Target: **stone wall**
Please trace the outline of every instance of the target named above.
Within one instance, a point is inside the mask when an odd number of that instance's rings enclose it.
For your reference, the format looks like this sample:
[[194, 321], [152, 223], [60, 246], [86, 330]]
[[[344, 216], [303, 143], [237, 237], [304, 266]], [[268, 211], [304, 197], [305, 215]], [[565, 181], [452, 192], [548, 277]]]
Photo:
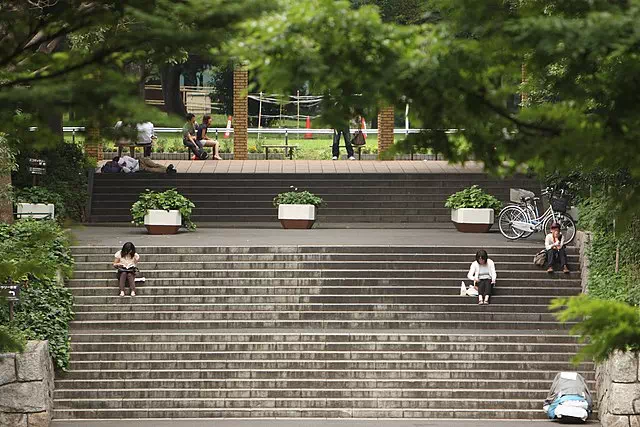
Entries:
[[54, 386], [54, 372], [53, 365], [49, 352], [47, 341], [29, 341], [27, 347], [23, 353], [10, 353], [0, 354], [0, 427], [44, 427], [49, 426], [52, 412], [52, 402]]
[[589, 246], [591, 242], [591, 235], [589, 232], [577, 231], [576, 236], [574, 241], [576, 246], [579, 251], [579, 257], [581, 272], [581, 277], [582, 293], [588, 293], [587, 286], [589, 274], [589, 261], [587, 253]]
[[617, 352], [605, 362], [597, 366], [596, 375], [596, 384], [599, 416], [602, 427], [640, 427], [640, 366], [638, 353], [625, 353]]

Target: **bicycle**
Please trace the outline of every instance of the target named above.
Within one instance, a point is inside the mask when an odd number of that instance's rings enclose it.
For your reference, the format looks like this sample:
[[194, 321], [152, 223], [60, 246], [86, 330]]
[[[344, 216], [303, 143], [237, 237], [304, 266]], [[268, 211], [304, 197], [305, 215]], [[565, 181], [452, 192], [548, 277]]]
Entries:
[[575, 222], [566, 211], [569, 204], [564, 190], [560, 190], [560, 197], [555, 197], [555, 191], [553, 187], [548, 187], [540, 194], [549, 198], [549, 208], [540, 216], [537, 202], [540, 198], [530, 191], [518, 189], [511, 189], [511, 201], [516, 203], [507, 206], [500, 213], [498, 221], [499, 228], [503, 236], [511, 240], [526, 238], [537, 232], [543, 231], [548, 234], [553, 223], [558, 223], [565, 240], [565, 244], [569, 244], [575, 238], [576, 230]]

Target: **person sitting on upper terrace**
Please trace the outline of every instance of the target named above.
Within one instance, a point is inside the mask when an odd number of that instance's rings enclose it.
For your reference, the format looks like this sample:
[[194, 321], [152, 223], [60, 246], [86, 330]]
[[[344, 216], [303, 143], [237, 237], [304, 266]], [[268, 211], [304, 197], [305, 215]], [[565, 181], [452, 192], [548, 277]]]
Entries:
[[213, 147], [213, 158], [217, 160], [223, 160], [219, 155], [219, 142], [216, 140], [209, 137], [207, 132], [213, 118], [209, 115], [203, 115], [202, 123], [198, 126], [196, 138], [201, 146], [209, 147], [207, 146]]
[[208, 157], [208, 153], [204, 149], [204, 147], [197, 138], [196, 131], [197, 126], [194, 114], [188, 113], [186, 116], [186, 122], [182, 129], [183, 139], [183, 144], [195, 155], [197, 159], [204, 160]]

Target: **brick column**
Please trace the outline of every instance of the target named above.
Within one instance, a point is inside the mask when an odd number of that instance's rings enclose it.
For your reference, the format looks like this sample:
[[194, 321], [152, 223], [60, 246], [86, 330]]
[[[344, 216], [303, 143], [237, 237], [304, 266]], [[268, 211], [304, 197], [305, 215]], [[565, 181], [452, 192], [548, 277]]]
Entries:
[[234, 160], [248, 160], [248, 101], [247, 97], [248, 93], [248, 70], [241, 68], [235, 68], [233, 78], [233, 113], [234, 145]]
[[378, 115], [378, 159], [382, 159], [382, 153], [394, 144], [394, 106], [381, 108]]
[[85, 142], [85, 152], [88, 157], [95, 159], [99, 161], [103, 160], [104, 156], [103, 150], [103, 146], [99, 126], [91, 125], [86, 127]]

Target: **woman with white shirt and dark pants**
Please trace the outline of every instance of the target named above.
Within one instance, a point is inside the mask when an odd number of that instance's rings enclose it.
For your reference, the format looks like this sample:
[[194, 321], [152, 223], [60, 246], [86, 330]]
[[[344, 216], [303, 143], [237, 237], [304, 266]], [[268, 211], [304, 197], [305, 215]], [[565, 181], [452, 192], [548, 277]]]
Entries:
[[553, 273], [554, 271], [553, 265], [556, 261], [562, 268], [564, 273], [568, 273], [571, 271], [568, 269], [566, 251], [564, 245], [564, 238], [560, 232], [560, 227], [558, 223], [553, 223], [551, 226], [551, 233], [548, 234], [545, 239], [545, 247], [547, 259], [547, 273]]
[[495, 285], [497, 277], [495, 267], [493, 260], [489, 259], [486, 250], [479, 250], [475, 255], [476, 260], [471, 265], [467, 276], [478, 288], [478, 295], [479, 299], [478, 304], [489, 304], [489, 299], [491, 295], [493, 286]]

